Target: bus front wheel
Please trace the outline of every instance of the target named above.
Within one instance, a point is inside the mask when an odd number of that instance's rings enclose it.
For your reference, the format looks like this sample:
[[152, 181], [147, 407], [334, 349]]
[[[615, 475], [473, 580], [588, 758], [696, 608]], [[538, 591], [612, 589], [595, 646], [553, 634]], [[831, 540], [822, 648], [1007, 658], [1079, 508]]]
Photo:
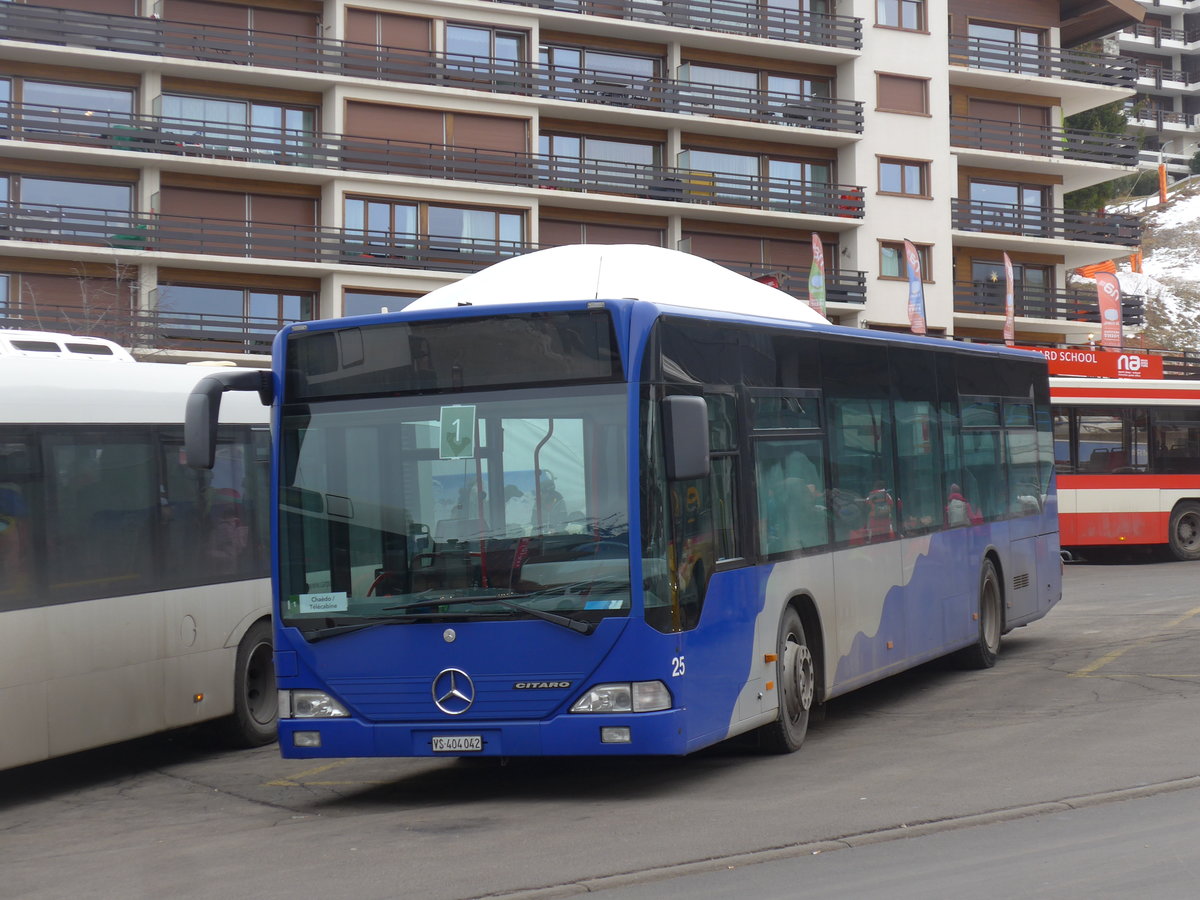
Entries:
[[1200, 559], [1200, 503], [1193, 501], [1185, 501], [1176, 505], [1171, 514], [1169, 528], [1169, 547], [1172, 554], [1179, 560], [1188, 561]]
[[260, 620], [250, 627], [239, 644], [236, 657], [234, 693], [234, 711], [227, 724], [226, 732], [231, 743], [241, 747], [255, 747], [267, 744], [276, 739], [278, 714], [270, 621]]
[[788, 753], [799, 749], [805, 738], [815, 697], [816, 681], [815, 660], [807, 642], [802, 621], [796, 610], [789, 606], [781, 619], [776, 664], [776, 687], [779, 703], [779, 715], [777, 720], [763, 727], [761, 733], [763, 746], [771, 752]]
[[1003, 599], [999, 576], [991, 559], [985, 559], [981, 573], [978, 606], [978, 634], [976, 642], [958, 652], [956, 659], [964, 668], [979, 669], [992, 668], [995, 664], [999, 650], [1003, 625]]

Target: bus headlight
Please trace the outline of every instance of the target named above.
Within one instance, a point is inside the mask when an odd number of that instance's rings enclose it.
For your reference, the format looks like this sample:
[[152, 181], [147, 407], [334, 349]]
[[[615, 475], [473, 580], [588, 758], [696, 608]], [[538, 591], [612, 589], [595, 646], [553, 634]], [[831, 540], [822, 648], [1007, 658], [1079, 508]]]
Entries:
[[279, 718], [317, 718], [346, 717], [350, 714], [340, 703], [324, 692], [312, 690], [280, 690], [278, 694]]
[[603, 684], [591, 687], [569, 710], [573, 713], [619, 713], [656, 711], [669, 709], [671, 705], [671, 695], [662, 681], [646, 681], [644, 682]]

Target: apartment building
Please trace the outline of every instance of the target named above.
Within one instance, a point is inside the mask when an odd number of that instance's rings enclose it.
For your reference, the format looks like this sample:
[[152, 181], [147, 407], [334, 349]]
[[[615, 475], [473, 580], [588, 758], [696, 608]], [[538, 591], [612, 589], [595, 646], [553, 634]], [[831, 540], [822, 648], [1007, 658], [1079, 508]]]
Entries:
[[1111, 50], [1135, 60], [1137, 68], [1137, 94], [1126, 103], [1130, 132], [1142, 138], [1142, 165], [1148, 167], [1165, 164], [1171, 176], [1176, 178], [1188, 175], [1190, 160], [1200, 147], [1200, 3], [1195, 0], [1138, 0], [1145, 13], [1142, 22], [1130, 23], [1105, 42]]
[[825, 256], [829, 318], [852, 327], [908, 330], [904, 239], [920, 249], [929, 333], [999, 341], [1004, 323], [1004, 253], [1014, 265], [1018, 342], [1082, 343], [1097, 329], [1096, 299], [1067, 288], [1068, 269], [1126, 254], [1139, 243], [1136, 219], [1064, 210], [1063, 193], [1134, 171], [1138, 147], [1129, 137], [1067, 130], [1063, 116], [1134, 95], [1136, 68], [1127, 57], [1069, 49], [1138, 19], [1133, 0], [1020, 0], [1004, 4], [957, 0], [399, 0], [30, 0], [0, 4], [0, 173], [6, 193], [0, 229], [0, 300], [11, 323], [112, 336], [161, 357], [262, 357], [282, 322], [390, 309], [507, 256], [567, 243], [645, 243], [686, 250], [754, 277], [769, 276], [804, 303], [816, 234]]

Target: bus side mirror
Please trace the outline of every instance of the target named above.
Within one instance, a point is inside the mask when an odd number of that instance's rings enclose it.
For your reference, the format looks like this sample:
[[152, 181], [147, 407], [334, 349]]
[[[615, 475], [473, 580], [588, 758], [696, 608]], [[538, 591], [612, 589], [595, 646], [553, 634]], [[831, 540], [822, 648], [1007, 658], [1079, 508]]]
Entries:
[[221, 395], [227, 390], [257, 391], [264, 406], [269, 406], [273, 400], [273, 384], [269, 370], [244, 370], [218, 372], [201, 379], [194, 387], [188, 397], [184, 425], [185, 453], [187, 463], [191, 468], [212, 469], [215, 459], [216, 441]]
[[687, 480], [707, 477], [710, 471], [709, 448], [709, 428], [707, 406], [702, 397], [678, 395], [664, 398], [662, 404], [664, 427], [664, 438], [668, 480]]

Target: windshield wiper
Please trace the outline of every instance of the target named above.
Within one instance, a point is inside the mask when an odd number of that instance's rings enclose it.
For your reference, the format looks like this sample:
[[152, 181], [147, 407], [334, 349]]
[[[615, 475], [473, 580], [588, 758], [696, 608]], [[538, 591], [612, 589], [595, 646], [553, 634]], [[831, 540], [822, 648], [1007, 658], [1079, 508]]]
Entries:
[[436, 606], [471, 604], [496, 604], [515, 611], [528, 614], [544, 621], [564, 627], [576, 632], [587, 635], [592, 634], [597, 626], [593, 623], [511, 602], [512, 599], [524, 599], [540, 596], [545, 592], [526, 594], [512, 594], [503, 596], [485, 595], [414, 601], [404, 604], [384, 608], [383, 611], [402, 611], [407, 609]]
[[486, 614], [469, 612], [450, 614], [439, 612], [429, 613], [412, 613], [400, 616], [392, 616], [376, 618], [366, 621], [331, 626], [302, 633], [306, 639], [310, 643], [383, 625], [406, 624], [425, 619], [441, 619], [453, 614], [456, 618], [477, 617], [491, 617]]

